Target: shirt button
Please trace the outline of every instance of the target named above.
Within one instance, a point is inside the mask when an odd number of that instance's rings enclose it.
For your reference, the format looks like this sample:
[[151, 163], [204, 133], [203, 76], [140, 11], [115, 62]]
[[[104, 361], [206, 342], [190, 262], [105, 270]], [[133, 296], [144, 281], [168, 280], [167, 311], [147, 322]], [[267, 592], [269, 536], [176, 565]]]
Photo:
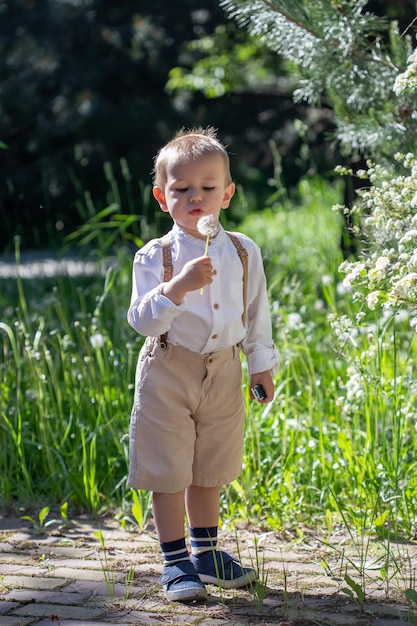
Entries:
[[217, 274], [217, 270], [213, 269], [212, 274], [212, 275], [216, 275]]
[[213, 334], [211, 337], [213, 340], [217, 338], [219, 336], [217, 334]]
[[214, 309], [218, 309], [219, 308], [219, 304], [217, 303], [216, 303], [212, 306], [214, 306]]

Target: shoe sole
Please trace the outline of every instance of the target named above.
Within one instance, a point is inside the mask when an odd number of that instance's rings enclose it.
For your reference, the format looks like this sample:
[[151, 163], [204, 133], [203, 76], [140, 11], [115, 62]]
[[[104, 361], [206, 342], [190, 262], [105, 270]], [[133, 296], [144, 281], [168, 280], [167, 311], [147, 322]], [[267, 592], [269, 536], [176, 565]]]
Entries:
[[170, 591], [168, 590], [164, 592], [168, 600], [175, 602], [175, 601], [186, 602], [196, 600], [204, 600], [208, 598], [208, 594], [205, 588], [191, 588], [187, 589], [185, 588], [177, 590]]
[[251, 583], [256, 579], [256, 572], [254, 571], [246, 574], [238, 578], [229, 580], [221, 579], [217, 577], [204, 574], [199, 574], [200, 580], [205, 584], [211, 584], [220, 587], [224, 589], [230, 589], [239, 588], [247, 586]]

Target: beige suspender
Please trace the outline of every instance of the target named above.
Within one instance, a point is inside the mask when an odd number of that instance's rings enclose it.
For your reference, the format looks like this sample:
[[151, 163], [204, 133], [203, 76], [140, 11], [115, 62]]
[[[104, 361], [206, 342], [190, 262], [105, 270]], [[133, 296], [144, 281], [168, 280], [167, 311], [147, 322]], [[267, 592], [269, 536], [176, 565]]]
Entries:
[[239, 239], [236, 235], [228, 231], [225, 231], [231, 240], [235, 247], [240, 258], [243, 268], [243, 306], [242, 321], [244, 327], [245, 325], [246, 318], [247, 300], [247, 294], [248, 272], [248, 255], [247, 251]]
[[[244, 326], [246, 319], [247, 299], [248, 267], [248, 255], [247, 251], [237, 236], [229, 231], [225, 231], [235, 246], [243, 267], [243, 305], [242, 322]], [[170, 243], [170, 238], [168, 233], [161, 238], [163, 256], [164, 278], [164, 282], [169, 282], [173, 275], [172, 257]], [[164, 333], [161, 337], [161, 344], [166, 344], [167, 338], [167, 333]]]
[[164, 282], [169, 282], [173, 275], [172, 257], [170, 243], [170, 237], [166, 234], [161, 238], [163, 255], [164, 278]]

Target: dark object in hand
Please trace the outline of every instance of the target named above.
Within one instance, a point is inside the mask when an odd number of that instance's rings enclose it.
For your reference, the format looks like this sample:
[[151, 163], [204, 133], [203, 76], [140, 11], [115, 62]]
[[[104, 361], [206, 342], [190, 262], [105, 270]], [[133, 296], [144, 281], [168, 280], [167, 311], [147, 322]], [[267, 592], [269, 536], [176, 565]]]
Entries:
[[260, 401], [266, 398], [267, 396], [263, 387], [261, 384], [256, 384], [251, 390], [254, 397], [257, 401]]

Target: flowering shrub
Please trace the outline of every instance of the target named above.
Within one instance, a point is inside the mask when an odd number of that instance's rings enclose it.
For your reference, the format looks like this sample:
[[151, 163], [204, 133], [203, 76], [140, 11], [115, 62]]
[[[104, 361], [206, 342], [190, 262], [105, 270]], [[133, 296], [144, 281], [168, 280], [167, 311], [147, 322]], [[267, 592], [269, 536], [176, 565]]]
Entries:
[[[361, 258], [355, 261], [345, 260], [338, 269], [345, 275], [343, 283], [345, 287], [353, 289], [353, 300], [362, 300], [369, 310], [375, 310], [378, 305], [394, 312], [400, 308], [414, 314], [416, 309], [417, 295], [417, 161], [412, 154], [403, 155], [397, 154], [394, 160], [402, 165], [406, 173], [395, 175], [386, 167], [370, 163], [367, 172], [362, 171], [357, 174], [362, 177], [368, 176], [372, 186], [358, 192], [362, 203], [352, 210], [362, 218], [364, 243]], [[417, 319], [411, 316], [411, 324], [417, 331]]]
[[[410, 154], [395, 154], [394, 161], [401, 171], [369, 162], [367, 171], [357, 172], [360, 177], [369, 179], [371, 185], [359, 191], [359, 203], [352, 211], [357, 218], [356, 233], [362, 237], [362, 247], [358, 260], [344, 260], [338, 269], [344, 275], [343, 284], [344, 289], [351, 292], [354, 305], [354, 316], [331, 314], [330, 322], [344, 356], [349, 360], [350, 380], [368, 380], [368, 393], [370, 397], [384, 396], [387, 403], [385, 409], [391, 404], [400, 403], [397, 394], [400, 379], [405, 396], [412, 399], [411, 407], [402, 398], [401, 407], [416, 420], [417, 412], [412, 408], [416, 395], [413, 340], [417, 329], [417, 158]], [[348, 380], [345, 384], [344, 408], [360, 410], [362, 393], [356, 392], [356, 403], [354, 408]], [[374, 376], [368, 376], [373, 369]], [[386, 333], [388, 326], [392, 331]]]
[[413, 93], [417, 88], [417, 50], [414, 50], [408, 59], [408, 66], [405, 72], [398, 75], [395, 81], [393, 90], [396, 95], [400, 96], [407, 93]]
[[[356, 261], [345, 260], [340, 267], [340, 271], [345, 275], [344, 286], [353, 290], [353, 300], [361, 300], [369, 310], [374, 310], [380, 305], [387, 310], [397, 311], [400, 307], [409, 313], [411, 326], [417, 331], [417, 319], [415, 315], [417, 295], [417, 161], [414, 154], [410, 152], [406, 154], [395, 154], [390, 168], [368, 162], [368, 170], [358, 172], [359, 177], [368, 178], [372, 186], [359, 191], [361, 203], [352, 211], [360, 216], [364, 238], [364, 245], [360, 259]], [[393, 85], [393, 91], [399, 97], [415, 93], [417, 88], [417, 50], [408, 57], [408, 65], [405, 71], [397, 76]], [[411, 110], [410, 115], [414, 120], [416, 113]]]

